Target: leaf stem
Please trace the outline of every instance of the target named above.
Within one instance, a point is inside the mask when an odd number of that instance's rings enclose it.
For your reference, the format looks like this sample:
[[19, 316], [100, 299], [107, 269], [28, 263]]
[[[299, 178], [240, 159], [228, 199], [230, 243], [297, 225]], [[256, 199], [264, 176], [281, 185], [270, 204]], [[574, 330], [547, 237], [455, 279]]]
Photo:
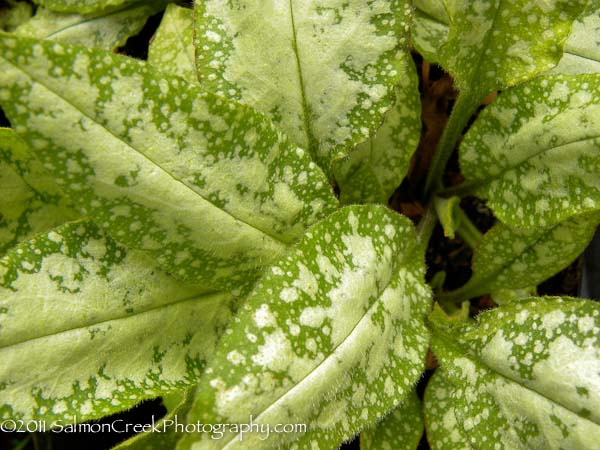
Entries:
[[469, 119], [477, 107], [478, 101], [475, 96], [459, 94], [447, 124], [436, 148], [426, 182], [425, 189], [426, 196], [429, 197], [434, 190], [438, 190], [443, 187], [443, 183], [442, 179], [445, 168], [450, 157], [463, 130], [467, 124]]
[[469, 195], [473, 194], [474, 191], [477, 186], [477, 184], [473, 182], [464, 182], [453, 186], [439, 190], [436, 194], [442, 197], [446, 197], [457, 196], [462, 198]]
[[467, 244], [471, 249], [475, 249], [479, 243], [483, 235], [482, 234], [473, 223], [461, 207], [457, 207], [455, 213], [457, 216], [459, 222], [459, 226], [456, 231]]
[[433, 201], [431, 201], [427, 206], [425, 210], [424, 214], [416, 228], [417, 239], [425, 246], [427, 246], [427, 244], [437, 223], [438, 220]]

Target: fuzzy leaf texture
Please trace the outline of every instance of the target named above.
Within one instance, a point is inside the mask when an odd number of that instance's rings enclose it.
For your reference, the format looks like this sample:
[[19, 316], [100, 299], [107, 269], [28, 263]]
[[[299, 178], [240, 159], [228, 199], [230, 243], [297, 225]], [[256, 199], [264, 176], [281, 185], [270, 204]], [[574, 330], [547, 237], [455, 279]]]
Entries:
[[565, 221], [546, 228], [515, 230], [499, 222], [488, 231], [474, 250], [472, 266], [473, 275], [464, 286], [450, 294], [454, 298], [464, 300], [505, 289], [514, 290], [537, 285], [564, 269], [582, 254], [591, 240], [600, 221], [600, 212], [595, 212], [573, 217]]
[[587, 4], [587, 0], [546, 0], [542, 1], [520, 0], [513, 1], [497, 0], [455, 0], [446, 11], [452, 14], [447, 42], [440, 49], [440, 63], [452, 76], [459, 90], [476, 104], [494, 91], [518, 84], [554, 67], [562, 57], [562, 47], [570, 32], [572, 22], [581, 14]]
[[230, 433], [217, 443], [203, 435], [188, 435], [180, 442], [178, 449], [247, 448], [270, 449], [285, 445], [292, 449], [334, 449], [399, 404], [411, 391], [423, 370], [429, 335], [423, 321], [430, 305], [430, 291], [424, 283], [423, 251], [409, 220], [378, 206], [355, 206], [344, 208], [313, 227], [289, 253], [268, 269], [220, 342], [219, 347], [198, 387], [195, 403], [188, 417], [188, 422], [217, 423], [247, 423], [251, 414], [255, 423], [307, 423], [308, 433], [272, 435], [268, 440], [261, 440], [258, 434], [244, 435], [243, 441]]
[[[141, 400], [184, 388], [195, 382], [231, 314], [232, 299], [229, 294], [209, 292], [202, 286], [185, 286], [160, 271], [149, 255], [117, 245], [88, 220], [68, 224], [19, 245], [0, 260], [0, 357], [3, 363], [0, 369], [0, 416], [4, 419], [35, 419], [71, 421], [75, 415], [79, 421], [97, 418], [132, 407]], [[168, 333], [156, 333], [157, 327], [168, 327]]]
[[167, 73], [172, 73], [180, 76], [191, 83], [198, 82], [195, 66], [195, 50], [193, 44], [193, 10], [170, 4], [166, 9], [158, 29], [149, 45], [148, 63]]
[[[35, 0], [35, 2], [41, 6], [53, 11], [64, 13], [71, 13], [86, 14], [104, 11], [104, 12], [113, 10], [125, 5], [130, 5], [140, 1], [138, 0]], [[147, 4], [155, 3], [155, 0], [148, 0]]]
[[380, 125], [386, 111], [392, 107], [394, 99], [393, 90], [405, 71], [403, 67], [408, 50], [408, 34], [412, 6], [405, 0], [381, 1], [347, 0], [292, 2], [267, 2], [243, 1], [232, 3], [215, 0], [195, 1], [197, 66], [200, 81], [207, 89], [250, 105], [270, 116], [296, 144], [310, 152], [325, 171], [329, 172], [332, 160], [346, 155], [349, 148], [369, 138]]
[[363, 431], [360, 436], [360, 446], [361, 450], [416, 450], [420, 441], [424, 429], [422, 408], [421, 401], [414, 390], [400, 406], [395, 409], [381, 421], [374, 426]]
[[0, 128], [0, 256], [3, 256], [8, 249], [38, 233], [44, 232], [77, 216], [72, 210], [58, 188], [24, 142], [16, 135], [12, 129]]
[[488, 199], [488, 204], [499, 218], [509, 225], [520, 227], [546, 227], [578, 214], [600, 208], [600, 179], [597, 174], [600, 163], [600, 74], [585, 74], [573, 76], [553, 76], [541, 77], [504, 92], [480, 115], [467, 134], [460, 147], [460, 165], [467, 184], [462, 188]]
[[213, 95], [174, 76], [158, 72], [143, 62], [105, 52], [55, 43], [0, 36], [0, 101], [16, 131], [35, 149], [37, 155], [84, 215], [89, 215], [115, 238], [126, 245], [151, 252], [165, 270], [187, 280], [208, 282], [225, 289], [232, 289], [253, 281], [258, 267], [269, 262], [304, 233], [304, 229], [337, 208], [337, 203], [324, 175], [304, 151], [295, 146], [264, 117], [248, 108]]
[[155, 1], [147, 3], [137, 3], [109, 12], [100, 12], [84, 15], [59, 13], [40, 7], [33, 18], [22, 25], [15, 31], [16, 35], [34, 38], [45, 39], [66, 43], [111, 50], [125, 44], [128, 38], [138, 33], [147, 21], [148, 17], [161, 11], [164, 7], [166, 2]]
[[387, 112], [382, 125], [371, 139], [359, 145], [345, 158], [334, 161], [333, 170], [340, 192], [340, 200], [341, 204], [374, 203], [387, 204], [389, 199], [407, 174], [412, 156], [418, 146], [421, 128], [421, 112], [420, 97], [418, 89], [419, 81], [414, 64], [410, 55], [404, 55], [405, 61], [401, 72], [402, 77], [395, 91], [396, 99], [394, 106]]
[[432, 347], [452, 386], [451, 396], [457, 421], [472, 447], [483, 450], [503, 450], [556, 449], [575, 450], [596, 448], [600, 437], [600, 305], [596, 302], [578, 299], [545, 297], [528, 299], [485, 312], [477, 317], [477, 326], [467, 332], [455, 333], [445, 324], [433, 319]]

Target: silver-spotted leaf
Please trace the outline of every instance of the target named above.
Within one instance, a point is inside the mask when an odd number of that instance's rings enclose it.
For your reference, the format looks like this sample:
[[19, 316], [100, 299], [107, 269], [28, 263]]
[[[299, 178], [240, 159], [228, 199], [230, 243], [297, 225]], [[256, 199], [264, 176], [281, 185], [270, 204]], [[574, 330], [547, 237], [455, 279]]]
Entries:
[[488, 293], [507, 289], [512, 290], [522, 289], [539, 284], [565, 268], [581, 255], [591, 240], [600, 221], [600, 212], [593, 212], [571, 218], [546, 228], [522, 229], [512, 229], [499, 221], [485, 234], [474, 252], [472, 268], [473, 276], [463, 287], [451, 293], [452, 298], [465, 300]]
[[363, 431], [360, 436], [360, 450], [416, 450], [422, 436], [424, 427], [423, 418], [423, 412], [421, 402], [415, 390], [413, 391], [400, 406], [395, 409], [379, 423]]
[[[65, 13], [70, 13], [87, 14], [102, 11], [114, 10], [124, 5], [129, 5], [140, 1], [138, 0], [35, 0], [36, 3], [43, 7], [53, 11]], [[150, 0], [144, 3], [151, 3], [156, 2], [156, 0]]]
[[331, 161], [346, 154], [347, 149], [369, 138], [381, 124], [385, 113], [394, 103], [393, 89], [403, 74], [404, 55], [408, 50], [408, 31], [411, 13], [410, 2], [403, 0], [381, 1], [347, 0], [291, 2], [273, 2], [204, 0], [195, 2], [197, 66], [200, 81], [207, 89], [250, 105], [270, 116], [300, 147], [309, 150], [324, 169], [328, 172]]
[[10, 0], [7, 2], [3, 2], [2, 8], [0, 11], [0, 31], [12, 32], [19, 26], [31, 18], [33, 14], [33, 6], [29, 3], [25, 1], [18, 1]]
[[142, 400], [187, 387], [196, 382], [204, 367], [205, 361], [215, 347], [220, 332], [231, 316], [232, 298], [229, 294], [208, 292], [204, 286], [185, 286], [160, 271], [151, 257], [142, 252], [126, 249], [105, 235], [88, 220], [67, 224], [13, 248], [0, 261], [0, 415], [4, 419], [44, 419], [50, 424], [56, 420], [70, 423], [75, 415], [79, 421], [100, 417], [129, 408]]
[[472, 450], [473, 448], [468, 442], [468, 438], [458, 423], [455, 414], [456, 403], [453, 399], [453, 387], [449, 380], [447, 375], [442, 368], [438, 368], [428, 382], [426, 387], [423, 404], [427, 441], [432, 450]]
[[600, 202], [600, 179], [598, 172], [600, 163], [600, 74], [585, 74], [573, 76], [553, 76], [541, 77], [504, 92], [479, 116], [460, 146], [460, 164], [467, 181], [465, 188], [487, 199], [496, 216], [509, 225], [521, 227], [545, 227], [577, 214], [597, 209]]
[[38, 233], [46, 231], [69, 220], [77, 217], [58, 188], [24, 142], [20, 139], [12, 129], [0, 128], [0, 256], [19, 242], [27, 239]]
[[433, 323], [432, 347], [454, 387], [451, 396], [457, 421], [473, 447], [482, 450], [505, 450], [556, 449], [572, 450], [595, 449], [600, 439], [600, 306], [597, 302], [578, 299], [545, 297], [527, 299], [486, 312], [477, 317], [478, 326], [467, 333], [448, 333], [445, 325]]
[[442, 57], [441, 46], [447, 42], [449, 31], [449, 21], [447, 9], [457, 3], [455, 2], [446, 2], [442, 0], [414, 0], [415, 12], [413, 23], [411, 30], [411, 40], [416, 50], [423, 56], [426, 61], [444, 66], [441, 60]]
[[597, 0], [590, 0], [587, 8], [573, 24], [571, 32], [564, 46], [564, 55], [558, 65], [552, 72], [568, 74], [595, 73], [600, 72], [600, 2]]
[[268, 440], [261, 440], [258, 434], [245, 434], [242, 442], [231, 432], [218, 442], [201, 435], [187, 435], [177, 448], [272, 449], [286, 444], [296, 449], [310, 448], [328, 450], [336, 447], [394, 408], [406, 397], [421, 374], [428, 343], [428, 334], [422, 318], [430, 308], [430, 291], [424, 283], [423, 250], [409, 221], [382, 206], [348, 206], [312, 227], [298, 244], [266, 271], [225, 335], [198, 388], [194, 405], [187, 421], [192, 423], [247, 423], [251, 415], [254, 423], [305, 423], [309, 432], [271, 435]]
[[185, 279], [209, 282], [228, 290], [253, 279], [257, 267], [267, 263], [301, 235], [307, 227], [337, 208], [337, 202], [323, 173], [310, 159], [308, 154], [294, 145], [263, 116], [246, 107], [205, 92], [175, 76], [159, 72], [142, 62], [110, 53], [50, 42], [2, 36], [0, 40], [0, 101], [16, 131], [35, 149], [37, 155], [84, 214], [90, 216], [120, 242], [131, 247], [150, 251], [167, 271]]
[[138, 3], [107, 12], [102, 11], [85, 15], [58, 13], [42, 7], [38, 8], [34, 17], [19, 27], [14, 33], [20, 36], [52, 40], [66, 43], [111, 50], [124, 45], [129, 37], [138, 33], [151, 15], [155, 14], [164, 8], [166, 2], [156, 1], [145, 3]]
[[500, 0], [455, 0], [446, 12], [452, 13], [447, 43], [440, 47], [440, 61], [446, 70], [452, 75], [457, 86], [464, 95], [472, 98], [475, 106], [492, 92], [520, 83], [554, 67], [562, 57], [562, 46], [570, 32], [572, 22], [581, 14], [587, 4], [587, 0], [545, 0], [541, 1], [521, 0], [510, 1]]
[[191, 9], [169, 4], [166, 9], [158, 29], [150, 43], [148, 54], [148, 63], [167, 73], [172, 73], [180, 76], [191, 83], [198, 82], [195, 66], [195, 50], [193, 44], [193, 13]]
[[409, 168], [411, 158], [418, 145], [421, 131], [420, 97], [418, 89], [419, 81], [414, 64], [410, 56], [406, 54], [399, 86], [395, 89], [396, 101], [393, 107], [386, 114], [383, 124], [376, 132], [375, 136], [353, 149], [347, 157], [333, 162], [333, 172], [340, 191], [340, 200], [342, 204], [364, 203], [381, 203], [386, 204], [393, 193], [399, 187]]

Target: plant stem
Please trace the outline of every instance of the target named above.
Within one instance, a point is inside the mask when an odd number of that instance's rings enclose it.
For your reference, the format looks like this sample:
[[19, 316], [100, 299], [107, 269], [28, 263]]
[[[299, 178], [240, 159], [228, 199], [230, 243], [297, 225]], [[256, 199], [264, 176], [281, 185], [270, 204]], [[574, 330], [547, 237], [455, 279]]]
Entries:
[[459, 222], [459, 226], [456, 231], [467, 244], [471, 249], [475, 249], [482, 237], [482, 234], [472, 222], [463, 210], [459, 207], [457, 207], [456, 212]]
[[439, 190], [436, 194], [443, 197], [449, 197], [453, 196], [464, 197], [472, 194], [475, 189], [479, 184], [472, 182], [464, 182], [457, 185], [446, 188]]
[[432, 200], [427, 206], [424, 214], [416, 228], [416, 232], [418, 240], [426, 247], [437, 222], [437, 216], [434, 205]]
[[450, 157], [463, 130], [467, 124], [469, 119], [477, 107], [479, 102], [476, 97], [459, 94], [447, 124], [436, 148], [426, 182], [425, 191], [426, 196], [429, 197], [434, 190], [438, 190], [443, 187], [443, 183], [442, 179], [445, 168]]

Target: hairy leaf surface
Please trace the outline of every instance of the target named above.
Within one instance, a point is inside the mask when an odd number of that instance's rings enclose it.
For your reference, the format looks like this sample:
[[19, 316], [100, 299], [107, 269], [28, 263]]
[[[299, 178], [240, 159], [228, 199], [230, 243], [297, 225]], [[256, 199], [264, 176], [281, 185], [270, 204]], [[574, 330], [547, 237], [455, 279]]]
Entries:
[[454, 388], [451, 395], [454, 403], [456, 419], [473, 447], [483, 450], [492, 449], [498, 450], [555, 449], [575, 450], [595, 448], [600, 438], [600, 305], [596, 302], [578, 299], [532, 298], [501, 307], [478, 315], [478, 328], [463, 334], [449, 333], [443, 324], [434, 323], [432, 346]]
[[[89, 221], [72, 222], [13, 248], [0, 261], [0, 357], [3, 363], [0, 369], [0, 418], [13, 418], [72, 421], [75, 415], [78, 421], [101, 417], [131, 407], [142, 399], [155, 397], [171, 390], [178, 390], [195, 383], [215, 345], [220, 331], [231, 317], [229, 294], [208, 292], [205, 287], [184, 285], [161, 272], [146, 253], [126, 249], [104, 235]], [[155, 332], [167, 328], [169, 333]]]
[[600, 213], [594, 212], [571, 218], [547, 228], [537, 228], [526, 230], [514, 230], [500, 222], [493, 226], [484, 236], [479, 245], [475, 248], [472, 265], [473, 275], [467, 283], [452, 294], [463, 299], [476, 297], [487, 293], [506, 289], [515, 290], [537, 285], [564, 269], [583, 252], [591, 240], [600, 221]]
[[510, 225], [522, 227], [545, 227], [559, 222], [570, 216], [597, 209], [600, 202], [600, 178], [597, 173], [600, 163], [600, 74], [572, 76], [550, 76], [536, 79], [504, 92], [478, 118], [463, 140], [460, 149], [460, 164], [467, 181], [466, 188], [488, 199], [488, 204], [502, 221]]
[[38, 8], [34, 17], [19, 27], [15, 32], [19, 36], [53, 40], [66, 43], [111, 50], [124, 45], [129, 37], [138, 33], [147, 21], [148, 17], [158, 12], [164, 7], [166, 2], [155, 1], [147, 3], [138, 3], [108, 12], [98, 12], [86, 15], [58, 13], [42, 7]]
[[257, 267], [266, 264], [303, 233], [306, 228], [336, 208], [337, 203], [324, 175], [305, 152], [294, 145], [263, 116], [243, 106], [205, 92], [177, 77], [158, 72], [142, 62], [100, 51], [4, 36], [0, 40], [0, 100], [16, 131], [26, 139], [83, 213], [91, 216], [118, 240], [131, 247], [151, 251], [164, 268], [175, 275], [192, 280], [207, 280], [228, 290], [253, 278]]
[[333, 171], [340, 190], [340, 200], [342, 204], [365, 203], [386, 203], [407, 174], [411, 158], [418, 145], [421, 128], [421, 108], [418, 88], [419, 82], [414, 64], [410, 56], [406, 54], [401, 79], [395, 91], [396, 101], [392, 109], [387, 112], [382, 126], [377, 131], [374, 137], [356, 147], [346, 158], [334, 161]]
[[[199, 385], [194, 405], [187, 421], [207, 423], [247, 423], [251, 414], [255, 423], [308, 423], [308, 434], [275, 434], [265, 441], [256, 434], [244, 435], [243, 442], [230, 433], [218, 443], [199, 435], [185, 437], [178, 448], [276, 448], [298, 438], [291, 448], [334, 448], [398, 405], [409, 392], [422, 371], [429, 337], [422, 318], [429, 308], [430, 291], [424, 283], [423, 251], [409, 220], [378, 206], [356, 206], [343, 209], [314, 226], [288, 254], [267, 270], [219, 345], [219, 350]], [[194, 446], [194, 439], [202, 439]]]
[[[76, 13], [83, 14], [94, 13], [100, 11], [112, 10], [124, 5], [129, 5], [140, 1], [138, 0], [36, 0], [36, 3], [50, 10], [65, 13]], [[156, 0], [150, 0], [144, 3], [156, 3]]]
[[162, 71], [175, 74], [193, 83], [198, 81], [195, 66], [195, 52], [193, 44], [193, 10], [170, 4], [166, 9], [160, 25], [149, 46], [148, 62]]
[[413, 391], [400, 406], [395, 409], [380, 422], [374, 426], [363, 431], [360, 436], [360, 446], [361, 450], [416, 450], [422, 436], [424, 427], [423, 420], [423, 415], [421, 402], [417, 395], [416, 391]]
[[449, 380], [447, 375], [442, 368], [438, 368], [428, 382], [425, 392], [423, 405], [427, 440], [431, 450], [472, 450], [473, 448], [468, 442], [468, 438], [457, 421], [455, 413], [456, 403], [452, 396], [453, 392], [453, 387]]
[[405, 0], [380, 1], [347, 0], [292, 2], [258, 2], [246, 0], [234, 3], [217, 0], [196, 1], [196, 29], [197, 67], [200, 80], [208, 89], [250, 105], [267, 114], [302, 148], [309, 150], [327, 172], [336, 157], [345, 155], [348, 148], [368, 139], [380, 125], [386, 111], [393, 106], [393, 88], [404, 73], [404, 59], [398, 56], [407, 53], [411, 4]]
[[441, 54], [440, 61], [453, 77], [457, 87], [477, 104], [493, 91], [515, 85], [555, 66], [562, 57], [562, 45], [569, 34], [572, 22], [580, 15], [587, 4], [587, 0], [546, 0], [538, 2], [527, 0], [508, 1], [504, 0], [457, 0], [447, 11], [452, 14], [447, 43], [440, 47]]
[[0, 256], [20, 241], [25, 240], [38, 233], [46, 231], [77, 216], [70, 208], [62, 194], [41, 165], [35, 158], [28, 147], [15, 133], [12, 129], [0, 128]]

